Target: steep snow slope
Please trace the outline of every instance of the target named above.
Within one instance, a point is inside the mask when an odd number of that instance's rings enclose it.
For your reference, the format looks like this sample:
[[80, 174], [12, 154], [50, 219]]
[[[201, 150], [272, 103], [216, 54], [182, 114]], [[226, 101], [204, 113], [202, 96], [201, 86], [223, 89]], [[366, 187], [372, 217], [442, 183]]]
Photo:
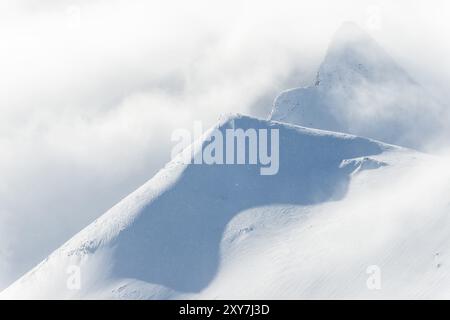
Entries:
[[372, 38], [353, 23], [345, 23], [335, 34], [317, 74], [316, 81], [313, 86], [288, 90], [282, 93], [275, 99], [271, 119], [311, 127], [334, 131], [345, 132], [369, 137], [390, 143], [423, 150], [431, 143], [442, 137], [444, 128], [450, 117], [448, 111], [438, 103], [398, 65]]
[[[448, 277], [449, 212], [447, 195], [449, 175], [437, 165], [438, 161], [422, 154], [359, 137], [310, 129], [240, 116], [219, 122], [218, 128], [222, 131], [228, 128], [276, 128], [280, 130], [280, 166], [278, 175], [260, 176], [258, 167], [253, 165], [184, 165], [176, 158], [144, 185], [111, 209], [53, 253], [44, 261], [0, 294], [0, 298], [120, 298], [124, 299], [203, 298], [270, 298], [425, 297], [449, 296], [444, 280]], [[376, 264], [382, 271], [382, 290], [368, 290], [366, 268]], [[74, 268], [80, 267], [81, 283], [80, 291], [69, 285]], [[208, 133], [193, 146], [196, 152], [207, 146]]]

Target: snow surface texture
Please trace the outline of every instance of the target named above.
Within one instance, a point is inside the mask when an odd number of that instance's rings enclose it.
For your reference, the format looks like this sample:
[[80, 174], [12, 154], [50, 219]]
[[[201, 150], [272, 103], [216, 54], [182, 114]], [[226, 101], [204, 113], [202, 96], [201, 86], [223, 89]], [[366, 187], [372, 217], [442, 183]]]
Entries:
[[275, 100], [273, 110], [270, 119], [311, 127], [334, 131], [343, 132], [369, 137], [390, 143], [427, 151], [432, 146], [432, 142], [443, 138], [444, 129], [450, 115], [446, 109], [438, 103], [397, 64], [372, 38], [353, 23], [347, 22], [335, 34], [317, 74], [315, 84], [309, 87], [291, 89], [281, 93]]
[[[450, 226], [448, 214], [449, 204], [443, 186], [448, 187], [450, 175], [431, 175], [428, 164], [435, 159], [416, 152], [363, 138], [237, 116], [221, 122], [217, 128], [278, 128], [280, 132], [280, 172], [273, 176], [261, 176], [256, 165], [184, 165], [177, 157], [147, 183], [122, 201], [52, 254], [43, 262], [0, 294], [0, 298], [113, 298], [136, 299], [197, 298], [291, 298], [404, 297], [439, 296], [447, 287], [442, 280], [447, 276], [445, 244], [450, 238], [450, 230], [435, 227]], [[383, 275], [383, 290], [368, 290], [366, 268], [372, 265], [378, 265]], [[432, 199], [428, 199], [430, 183], [414, 184], [410, 175], [411, 171], [424, 167], [435, 189]], [[81, 267], [81, 290], [71, 290], [67, 288], [68, 270], [73, 265]], [[415, 197], [417, 192], [436, 208], [421, 208], [420, 200], [412, 205], [409, 197]], [[408, 189], [406, 202], [403, 196], [399, 201], [391, 191], [400, 187]], [[198, 151], [205, 146], [204, 142], [193, 146]], [[442, 261], [436, 262], [438, 252]]]
[[[3, 293], [1, 297], [50, 297], [54, 298], [87, 297], [97, 292], [104, 298], [157, 298], [178, 297], [182, 294], [200, 294], [221, 277], [221, 263], [224, 259], [224, 254], [231, 256], [224, 261], [234, 267], [249, 264], [256, 274], [270, 270], [260, 264], [266, 253], [281, 254], [284, 247], [295, 246], [289, 239], [282, 239], [283, 229], [294, 223], [307, 223], [310, 210], [325, 203], [342, 199], [348, 191], [351, 176], [357, 170], [366, 168], [363, 163], [378, 163], [370, 157], [389, 152], [399, 152], [396, 148], [366, 139], [303, 128], [238, 116], [222, 122], [218, 127], [222, 131], [228, 128], [278, 128], [280, 132], [280, 172], [273, 176], [261, 176], [257, 167], [253, 165], [184, 165], [176, 158], [146, 184], [121, 202], [55, 252], [49, 258]], [[71, 291], [66, 288], [67, 268], [71, 265], [81, 265], [83, 279], [82, 291]], [[224, 283], [231, 283], [232, 278], [239, 277], [239, 268], [233, 272], [224, 274]], [[197, 152], [206, 144], [196, 144]], [[283, 278], [288, 275], [282, 272], [278, 275]], [[260, 243], [254, 241], [258, 238], [262, 238]], [[213, 294], [221, 294], [220, 290]]]
[[[262, 176], [256, 165], [187, 165], [182, 163], [183, 153], [170, 162], [153, 178], [67, 242], [44, 261], [0, 293], [2, 299], [26, 298], [61, 299], [75, 298], [130, 299], [207, 299], [359, 298], [450, 298], [450, 258], [448, 249], [450, 241], [450, 204], [448, 197], [450, 170], [445, 160], [408, 149], [352, 135], [302, 127], [285, 123], [242, 116], [233, 116], [218, 123], [217, 129], [240, 128], [280, 129], [280, 162], [278, 175]], [[326, 129], [353, 132], [407, 145], [422, 146], [436, 132], [424, 131], [440, 114], [423, 112], [422, 105], [414, 100], [427, 95], [376, 44], [351, 25], [346, 25], [338, 33], [321, 67], [315, 87], [287, 91], [277, 98], [272, 118]], [[397, 104], [401, 98], [384, 91], [391, 82], [400, 88], [413, 88], [417, 96], [404, 104]], [[210, 137], [211, 130], [189, 148], [201, 153]], [[74, 268], [80, 271], [80, 287], [69, 286]], [[367, 99], [361, 102], [355, 88], [360, 88]], [[346, 107], [355, 101], [360, 103], [358, 111]], [[374, 269], [377, 277], [373, 286]]]

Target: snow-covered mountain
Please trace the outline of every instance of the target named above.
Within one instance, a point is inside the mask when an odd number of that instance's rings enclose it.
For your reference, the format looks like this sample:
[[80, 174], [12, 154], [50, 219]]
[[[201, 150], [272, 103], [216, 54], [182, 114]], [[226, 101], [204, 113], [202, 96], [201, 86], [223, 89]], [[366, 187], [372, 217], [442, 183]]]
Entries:
[[283, 92], [276, 98], [270, 119], [327, 130], [350, 133], [416, 149], [426, 150], [432, 142], [442, 137], [443, 129], [450, 118], [448, 110], [438, 103], [395, 62], [373, 39], [356, 25], [349, 22], [343, 24], [334, 35], [325, 57], [318, 71], [314, 85], [304, 88], [295, 88]]
[[270, 121], [237, 115], [221, 120], [215, 128], [223, 133], [229, 128], [279, 130], [279, 172], [274, 175], [260, 175], [260, 167], [250, 164], [230, 165], [186, 164], [183, 157], [192, 150], [192, 158], [204, 150], [213, 139], [211, 130], [165, 166], [156, 176], [116, 205], [54, 252], [44, 261], [0, 293], [0, 299], [28, 298], [177, 299], [240, 298], [244, 299], [321, 298], [450, 298], [450, 204], [448, 197], [450, 170], [446, 160], [409, 149], [350, 134], [322, 130], [355, 133], [406, 146], [425, 147], [431, 139], [440, 136], [444, 109], [436, 103], [368, 36], [352, 24], [345, 24], [336, 34], [318, 73], [315, 86], [286, 91], [276, 99]]
[[[254, 165], [184, 165], [180, 157], [174, 159], [153, 178], [63, 245], [40, 264], [0, 294], [2, 298], [277, 298], [438, 296], [447, 287], [441, 279], [447, 277], [446, 248], [450, 235], [448, 228], [436, 230], [434, 226], [449, 219], [447, 196], [442, 197], [440, 184], [435, 181], [433, 216], [422, 210], [419, 198], [412, 207], [410, 198], [417, 190], [411, 186], [428, 189], [426, 182], [414, 185], [409, 174], [413, 168], [419, 168], [433, 160], [423, 154], [368, 139], [240, 116], [236, 116], [218, 123], [221, 132], [227, 128], [278, 128], [280, 136], [280, 164], [278, 175], [262, 176]], [[377, 265], [383, 273], [383, 290], [369, 290], [366, 285], [368, 266]], [[72, 266], [80, 266], [81, 290], [71, 290], [67, 284]], [[391, 194], [392, 180], [404, 187], [404, 195]], [[201, 142], [193, 146], [197, 152], [206, 146], [209, 138], [207, 133]], [[427, 179], [437, 178], [429, 172]]]

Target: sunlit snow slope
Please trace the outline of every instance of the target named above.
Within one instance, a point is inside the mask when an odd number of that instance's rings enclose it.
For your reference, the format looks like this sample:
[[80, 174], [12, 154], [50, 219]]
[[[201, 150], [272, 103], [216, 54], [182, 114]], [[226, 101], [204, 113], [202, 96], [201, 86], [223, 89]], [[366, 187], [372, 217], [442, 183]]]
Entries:
[[[117, 298], [130, 299], [195, 298], [260, 298], [437, 297], [450, 295], [449, 287], [445, 282], [449, 274], [448, 248], [450, 237], [448, 195], [449, 176], [439, 165], [439, 161], [415, 152], [359, 137], [310, 129], [240, 116], [235, 116], [220, 122], [217, 128], [278, 128], [280, 132], [280, 166], [278, 175], [261, 176], [257, 165], [184, 165], [176, 158], [144, 185], [111, 209], [53, 253], [44, 261], [0, 294], [0, 298]], [[368, 290], [366, 269], [374, 264], [381, 269], [381, 290]], [[81, 286], [79, 291], [70, 285], [73, 266], [80, 266]], [[197, 152], [206, 145], [208, 138], [206, 134], [203, 142], [196, 145]], [[391, 190], [402, 190], [401, 195]]]
[[350, 133], [416, 149], [427, 150], [433, 143], [443, 138], [443, 129], [450, 118], [448, 110], [438, 103], [417, 83], [367, 34], [353, 23], [348, 22], [342, 25], [335, 34], [317, 74], [315, 84], [309, 87], [292, 89], [282, 92], [277, 98], [274, 103], [271, 119], [320, 129]]

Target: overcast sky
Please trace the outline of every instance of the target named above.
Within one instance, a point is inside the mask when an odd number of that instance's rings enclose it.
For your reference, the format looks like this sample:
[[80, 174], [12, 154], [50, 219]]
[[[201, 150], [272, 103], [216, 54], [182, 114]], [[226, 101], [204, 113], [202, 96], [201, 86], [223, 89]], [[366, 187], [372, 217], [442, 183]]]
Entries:
[[33, 1], [1, 0], [0, 8], [0, 289], [38, 262], [70, 237], [153, 175], [170, 157], [172, 129], [181, 127], [190, 128], [194, 120], [202, 120], [206, 126], [213, 124], [222, 114], [239, 112], [266, 118], [276, 94], [286, 88], [306, 85], [312, 80], [333, 33], [343, 21], [352, 20], [365, 29], [420, 83], [443, 103], [450, 101], [450, 5], [448, 1], [244, 1], [149, 1], [49, 0]]

